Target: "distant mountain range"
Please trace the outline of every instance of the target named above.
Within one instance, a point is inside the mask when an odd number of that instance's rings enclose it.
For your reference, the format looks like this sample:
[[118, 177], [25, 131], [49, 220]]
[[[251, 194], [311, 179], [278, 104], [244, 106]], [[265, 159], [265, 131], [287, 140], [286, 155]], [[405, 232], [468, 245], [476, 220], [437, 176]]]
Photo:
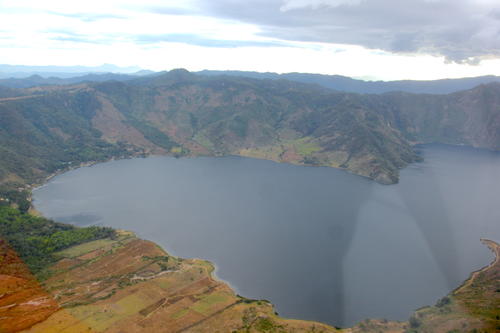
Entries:
[[[445, 94], [470, 89], [479, 85], [494, 82], [500, 82], [500, 76], [485, 76], [468, 78], [421, 81], [411, 80], [389, 81], [365, 81], [338, 75], [329, 75], [298, 73], [288, 73], [284, 74], [241, 71], [219, 71], [205, 70], [195, 73], [200, 75], [211, 76], [233, 76], [257, 79], [287, 80], [304, 83], [313, 84], [338, 91], [359, 93], [378, 94], [397, 91], [414, 93]], [[100, 82], [112, 80], [121, 81], [133, 80], [139, 76], [152, 76], [161, 75], [167, 72], [155, 72], [134, 67], [123, 68], [111, 65], [105, 65], [97, 67], [85, 67], [81, 66], [71, 67], [43, 66], [44, 67], [22, 66], [0, 65], [0, 86], [12, 88], [27, 88], [46, 85], [65, 85], [86, 82]]]
[[92, 67], [82, 66], [36, 66], [14, 65], [0, 64], [0, 78], [25, 78], [34, 75], [39, 75], [46, 78], [52, 77], [67, 78], [89, 74], [104, 73], [138, 74], [145, 73], [151, 73], [147, 71], [135, 66], [129, 67], [120, 67], [115, 65], [107, 64]]
[[40, 75], [33, 75], [23, 78], [12, 78], [0, 79], [0, 86], [11, 88], [29, 88], [38, 86], [61, 85], [69, 85], [87, 82], [121, 81], [125, 81], [134, 79], [142, 75], [131, 74], [109, 73], [95, 73], [63, 78], [53, 76], [47, 77], [43, 77]]
[[360, 94], [335, 91], [320, 86], [285, 80], [259, 79], [227, 75], [201, 75], [182, 70], [119, 81], [91, 82], [72, 85], [38, 87], [26, 89], [0, 89], [0, 130], [0, 181], [31, 181], [72, 164], [140, 153], [155, 153], [181, 155], [240, 155], [299, 164], [337, 167], [388, 184], [397, 182], [399, 169], [420, 159], [413, 146], [418, 143], [433, 143], [461, 144], [496, 150], [500, 150], [500, 83], [489, 83], [469, 90], [443, 95], [396, 92], [381, 94]]
[[470, 89], [479, 85], [494, 82], [500, 82], [500, 77], [496, 76], [486, 76], [467, 78], [420, 81], [414, 80], [386, 81], [368, 81], [360, 80], [338, 75], [330, 75], [299, 73], [288, 73], [284, 74], [251, 72], [241, 71], [213, 71], [205, 70], [197, 73], [204, 75], [221, 75], [238, 76], [259, 79], [271, 79], [275, 80], [280, 79], [312, 84], [316, 84], [324, 87], [340, 91], [349, 92], [375, 94], [398, 91], [414, 93], [445, 94]]

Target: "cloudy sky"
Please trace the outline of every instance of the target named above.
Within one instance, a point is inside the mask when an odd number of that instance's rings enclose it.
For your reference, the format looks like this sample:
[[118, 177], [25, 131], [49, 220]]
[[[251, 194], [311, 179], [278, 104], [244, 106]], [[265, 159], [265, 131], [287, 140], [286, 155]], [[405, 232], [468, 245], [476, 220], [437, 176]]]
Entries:
[[91, 0], [79, 1], [57, 0], [0, 0], [0, 63], [31, 65], [76, 65], [95, 66], [107, 63], [123, 66], [138, 66], [145, 69], [164, 70], [182, 67], [192, 71], [206, 69], [225, 69], [282, 72], [304, 72], [345, 75], [358, 78], [392, 80], [397, 79], [427, 79], [487, 75], [500, 75], [500, 0], [162, 0]]

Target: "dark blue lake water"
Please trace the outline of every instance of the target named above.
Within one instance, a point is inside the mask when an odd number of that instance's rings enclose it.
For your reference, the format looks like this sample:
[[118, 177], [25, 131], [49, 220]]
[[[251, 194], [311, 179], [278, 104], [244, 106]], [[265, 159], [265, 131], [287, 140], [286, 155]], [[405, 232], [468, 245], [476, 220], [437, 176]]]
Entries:
[[494, 255], [479, 241], [481, 237], [500, 241], [500, 154], [470, 148], [432, 145], [421, 148], [425, 162], [411, 165], [402, 171], [399, 184], [387, 186], [336, 169], [297, 166], [241, 157], [179, 159], [163, 157], [114, 161], [71, 171], [56, 177], [46, 185], [34, 191], [35, 207], [48, 217], [79, 225], [100, 224], [133, 231], [141, 237], [156, 242], [174, 255], [207, 259], [217, 264], [217, 276], [227, 281], [244, 297], [272, 300], [281, 316], [323, 321], [338, 326], [347, 326], [366, 318], [407, 319], [412, 310], [435, 302], [466, 279], [470, 272], [488, 264]]

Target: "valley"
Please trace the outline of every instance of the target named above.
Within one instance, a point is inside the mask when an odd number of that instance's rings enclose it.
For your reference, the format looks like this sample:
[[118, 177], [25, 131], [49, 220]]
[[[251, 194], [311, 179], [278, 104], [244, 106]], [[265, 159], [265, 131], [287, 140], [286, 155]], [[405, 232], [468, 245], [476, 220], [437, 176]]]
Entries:
[[[82, 165], [110, 160], [149, 155], [198, 156], [220, 156], [237, 155], [301, 165], [334, 167], [386, 184], [398, 184], [400, 170], [423, 159], [414, 145], [433, 142], [498, 150], [500, 139], [499, 85], [494, 83], [446, 95], [395, 93], [368, 95], [337, 92], [315, 86], [288, 81], [259, 80], [239, 77], [201, 77], [183, 70], [177, 70], [152, 78], [139, 78], [124, 82], [115, 81], [6, 90], [0, 102], [0, 178], [3, 203], [25, 211], [31, 185], [43, 183], [47, 176]], [[18, 258], [16, 252], [26, 256], [23, 248], [12, 249], [5, 241], [1, 252], [8, 265], [2, 265], [2, 280], [7, 281], [2, 290], [0, 315], [9, 316], [9, 326], [0, 326], [6, 332], [29, 328], [31, 332], [74, 332], [83, 331], [108, 332], [157, 330], [168, 322], [168, 331], [191, 332], [213, 330], [251, 332], [327, 332], [338, 330], [321, 323], [280, 318], [268, 301], [247, 299], [235, 294], [228, 285], [212, 277], [213, 266], [205, 261], [171, 256], [153, 243], [139, 239], [129, 232], [117, 231], [115, 236], [67, 243], [51, 259], [37, 267], [36, 278], [29, 272], [33, 267], [28, 257]], [[497, 322], [491, 309], [495, 307], [495, 292], [497, 287], [498, 261], [476, 274], [471, 282], [449, 295], [444, 304], [419, 310], [406, 322], [366, 320], [344, 331], [361, 332], [379, 331], [404, 332], [442, 326], [445, 330], [477, 329], [494, 331]], [[487, 242], [492, 249], [498, 249], [494, 242]]]
[[86, 83], [74, 86], [53, 86], [33, 88], [29, 91], [19, 90], [21, 97], [7, 98], [0, 102], [0, 120], [2, 145], [0, 151], [5, 158], [0, 165], [0, 179], [3, 183], [10, 179], [32, 182], [70, 164], [146, 154], [201, 155], [215, 156], [234, 155], [250, 156], [303, 165], [325, 166], [341, 168], [384, 184], [398, 183], [400, 169], [421, 159], [412, 146], [417, 143], [437, 143], [456, 144], [498, 150], [500, 113], [498, 109], [499, 84], [493, 83], [462, 92], [445, 95], [419, 95], [404, 93], [390, 93], [379, 95], [364, 95], [337, 92], [311, 85], [281, 80], [263, 80], [224, 76], [201, 76], [182, 70], [175, 70], [165, 74], [121, 82]]
[[0, 0], [0, 333], [500, 333], [500, 0], [160, 0], [64, 1]]

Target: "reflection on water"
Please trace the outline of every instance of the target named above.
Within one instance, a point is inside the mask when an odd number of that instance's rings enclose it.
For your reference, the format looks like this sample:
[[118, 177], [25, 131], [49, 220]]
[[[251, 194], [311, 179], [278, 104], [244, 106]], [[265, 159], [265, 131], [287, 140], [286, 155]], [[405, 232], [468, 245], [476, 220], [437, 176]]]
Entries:
[[175, 159], [164, 157], [116, 161], [72, 171], [57, 177], [54, 181], [34, 192], [36, 208], [49, 217], [67, 216], [66, 221], [88, 224], [94, 219], [105, 225], [132, 230], [142, 237], [155, 241], [174, 254], [185, 257], [200, 257], [216, 262], [219, 275], [245, 297], [271, 299], [280, 314], [289, 317], [318, 320], [339, 326], [350, 325], [365, 318], [406, 319], [411, 310], [434, 302], [463, 281], [470, 272], [488, 263], [492, 255], [479, 241], [480, 236], [500, 240], [500, 208], [494, 199], [500, 197], [500, 154], [464, 148], [441, 146], [423, 147], [425, 162], [413, 165], [402, 171], [400, 185], [384, 186], [336, 169], [303, 167], [238, 157], [216, 158]]

